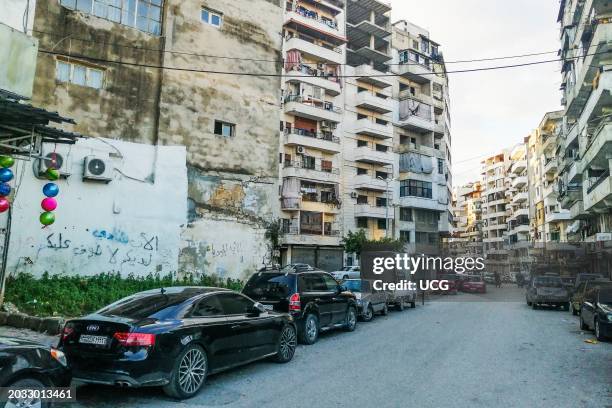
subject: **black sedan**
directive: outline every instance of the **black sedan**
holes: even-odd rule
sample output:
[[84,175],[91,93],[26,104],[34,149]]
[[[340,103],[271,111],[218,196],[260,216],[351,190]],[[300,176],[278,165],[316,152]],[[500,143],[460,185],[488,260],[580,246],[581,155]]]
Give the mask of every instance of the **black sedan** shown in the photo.
[[2,391],[7,395],[2,395],[2,401],[10,400],[7,406],[27,407],[32,406],[46,407],[47,403],[34,399],[9,398],[8,389],[43,389],[49,387],[69,387],[71,380],[71,376],[64,353],[59,350],[33,342],[14,338],[0,337],[0,387],[7,387]]
[[583,330],[593,329],[597,339],[601,341],[612,336],[612,288],[608,287],[598,287],[592,289],[586,293],[581,309],[580,318],[580,328]]
[[202,388],[207,375],[269,357],[281,363],[291,361],[297,344],[295,323],[289,315],[265,310],[260,304],[243,295],[226,289],[197,287],[176,287],[142,292],[118,301],[90,315],[66,322],[59,347],[65,352],[72,367],[75,380],[84,382],[131,387],[162,386],[168,395],[180,399],[192,397]]

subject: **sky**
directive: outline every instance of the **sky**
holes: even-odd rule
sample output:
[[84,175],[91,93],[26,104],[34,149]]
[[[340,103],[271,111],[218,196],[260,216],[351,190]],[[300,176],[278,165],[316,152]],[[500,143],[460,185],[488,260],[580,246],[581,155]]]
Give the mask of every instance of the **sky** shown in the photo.
[[[554,62],[540,65],[491,71],[451,74],[450,79],[452,152],[453,158],[453,185],[457,186],[479,178],[480,162],[485,155],[492,155],[504,148],[514,146],[537,127],[546,112],[561,109],[559,88],[561,79],[559,62]],[[559,27],[556,21],[559,5],[556,0],[392,0],[392,22],[405,19],[428,30],[432,40],[440,43],[445,60],[452,61],[554,51],[559,49]],[[548,54],[526,58],[466,64],[451,63],[446,66],[448,70],[464,69],[557,59],[555,52]]]

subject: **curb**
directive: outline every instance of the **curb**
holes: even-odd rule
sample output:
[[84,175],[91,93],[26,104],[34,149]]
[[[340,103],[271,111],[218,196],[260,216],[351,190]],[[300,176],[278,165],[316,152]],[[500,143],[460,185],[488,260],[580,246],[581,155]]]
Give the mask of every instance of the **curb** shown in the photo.
[[3,325],[11,326],[17,328],[29,329],[35,331],[52,335],[56,335],[60,333],[64,324],[65,319],[57,317],[43,318],[31,316],[21,313],[14,313],[0,312],[0,326]]

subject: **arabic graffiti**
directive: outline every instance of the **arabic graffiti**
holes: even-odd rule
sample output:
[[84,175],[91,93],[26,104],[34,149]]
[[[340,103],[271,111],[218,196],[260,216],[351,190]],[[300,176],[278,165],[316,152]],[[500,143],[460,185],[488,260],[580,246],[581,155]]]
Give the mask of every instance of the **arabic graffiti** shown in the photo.
[[100,239],[104,239],[121,243],[126,244],[129,242],[129,238],[127,234],[123,231],[113,228],[113,231],[107,231],[103,229],[101,230],[94,230],[92,233],[93,236]]

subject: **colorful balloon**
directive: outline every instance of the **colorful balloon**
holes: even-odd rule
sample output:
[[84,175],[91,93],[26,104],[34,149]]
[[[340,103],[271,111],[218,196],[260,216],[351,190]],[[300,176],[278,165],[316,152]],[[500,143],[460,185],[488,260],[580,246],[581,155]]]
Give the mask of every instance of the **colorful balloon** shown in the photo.
[[59,187],[54,183],[48,183],[44,185],[43,190],[42,189],[43,193],[46,197],[54,197],[58,195],[59,191]]
[[13,173],[10,169],[6,168],[0,168],[0,181],[3,182],[7,182],[13,179],[14,176]]
[[46,226],[53,224],[55,221],[55,214],[52,212],[45,212],[40,215],[40,223]]
[[[59,171],[56,169],[51,167],[46,170],[45,174],[48,179],[54,181],[54,180],[58,180],[60,177]],[[0,178],[1,180],[1,176],[0,174]],[[1,172],[1,168],[0,170]]]
[[11,191],[11,187],[9,184],[5,183],[0,183],[0,196],[3,197],[7,196],[9,195]]
[[13,157],[9,156],[0,156],[0,167],[7,168],[11,167],[13,166],[15,162]]
[[0,213],[2,213],[8,210],[10,206],[10,204],[8,200],[4,198],[0,198]]
[[41,206],[43,210],[48,211],[52,211],[56,209],[57,207],[57,202],[55,198],[48,197],[44,199],[43,199],[41,203]]

